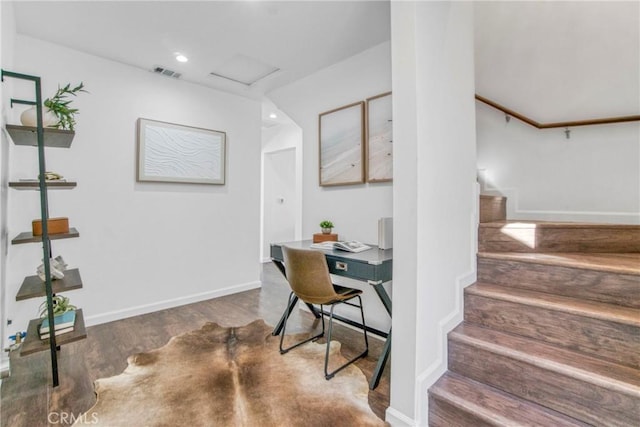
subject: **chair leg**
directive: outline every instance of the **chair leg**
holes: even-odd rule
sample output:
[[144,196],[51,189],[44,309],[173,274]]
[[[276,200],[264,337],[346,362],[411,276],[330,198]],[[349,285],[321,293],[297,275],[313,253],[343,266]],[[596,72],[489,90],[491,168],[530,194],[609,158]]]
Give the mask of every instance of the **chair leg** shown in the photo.
[[333,320],[334,308],[336,304],[332,304],[330,312],[329,326],[328,330],[326,348],[324,368],[325,377],[328,381],[335,376],[335,374],[361,358],[367,356],[368,352],[368,340],[362,304],[360,295],[356,295],[359,301],[359,306],[361,313],[365,346],[365,350],[357,356],[333,371],[329,373],[328,371],[328,367]]
[[[290,314],[289,310],[285,310],[285,315],[282,329],[280,339],[280,347],[279,345],[280,354],[284,354],[292,349],[297,347],[310,341],[316,340],[323,336],[324,336],[325,330],[324,315],[321,314],[322,322],[322,330],[320,333],[286,348],[283,348],[283,343],[286,329],[286,325]],[[289,297],[289,304],[293,298],[294,298],[295,294],[292,292]],[[322,313],[322,305],[321,307],[320,313]]]

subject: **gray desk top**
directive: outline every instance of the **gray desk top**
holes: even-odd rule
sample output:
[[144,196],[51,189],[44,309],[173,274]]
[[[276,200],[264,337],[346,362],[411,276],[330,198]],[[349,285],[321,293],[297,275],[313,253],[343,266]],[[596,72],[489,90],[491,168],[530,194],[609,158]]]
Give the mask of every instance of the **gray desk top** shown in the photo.
[[[379,249],[377,245],[365,243],[372,248],[362,252],[355,253],[339,250],[318,250],[330,256],[338,258],[347,258],[351,260],[359,261],[374,265],[378,265],[392,260],[393,254],[393,249]],[[297,241],[277,243],[272,243],[271,246],[285,246],[293,248],[305,249],[309,249],[312,242],[312,240],[304,240],[302,241]]]

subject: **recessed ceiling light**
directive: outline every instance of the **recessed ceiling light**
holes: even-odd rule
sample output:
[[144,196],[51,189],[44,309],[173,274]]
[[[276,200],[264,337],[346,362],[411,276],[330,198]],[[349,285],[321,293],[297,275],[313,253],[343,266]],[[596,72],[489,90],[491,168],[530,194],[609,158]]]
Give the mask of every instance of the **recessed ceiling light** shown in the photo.
[[176,56],[176,60],[179,62],[183,62],[183,63],[188,61],[188,58],[185,56],[181,54],[177,54]]
[[273,112],[271,114],[270,112],[269,118],[274,119],[278,118],[277,117],[277,114]]

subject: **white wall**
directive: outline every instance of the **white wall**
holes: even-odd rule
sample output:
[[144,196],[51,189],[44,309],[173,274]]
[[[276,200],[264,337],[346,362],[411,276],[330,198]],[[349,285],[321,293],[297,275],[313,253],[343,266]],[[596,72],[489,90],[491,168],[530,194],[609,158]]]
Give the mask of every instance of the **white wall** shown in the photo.
[[[477,105],[478,169],[485,169],[487,193],[507,195],[508,219],[604,222],[609,223],[631,223],[640,224],[640,122],[571,128],[570,140],[566,138],[562,129],[539,130],[514,120],[507,124],[503,115],[487,106]],[[591,102],[606,102],[601,99]]]
[[[303,142],[302,239],[311,239],[313,234],[320,232],[319,223],[327,218],[335,224],[333,232],[338,234],[340,240],[356,240],[377,244],[377,224],[379,217],[392,217],[393,183],[377,183],[331,187],[320,187],[318,180],[318,114],[365,99],[391,90],[390,42],[386,42],[268,94],[273,102],[302,128]],[[335,283],[364,289],[363,304],[365,308],[365,318],[367,325],[386,332],[391,323],[381,302],[369,285],[363,282],[336,277]],[[359,311],[346,306],[336,308],[336,313],[359,321]],[[387,291],[391,293],[391,284],[385,284]]]
[[[89,93],[79,95],[74,102],[80,110],[75,138],[70,149],[47,149],[47,168],[78,182],[76,190],[49,191],[50,216],[69,216],[71,226],[79,230],[81,238],[53,241],[53,252],[64,256],[69,265],[80,269],[85,288],[67,294],[73,302],[84,309],[90,325],[259,286],[260,138],[261,108],[258,102],[161,76],[48,43],[18,35],[16,42],[15,70],[42,76],[44,95],[54,93],[58,84],[84,82]],[[139,117],[225,131],[227,135],[227,177],[225,186],[158,183],[136,183],[136,121]],[[8,302],[5,316],[14,319],[14,324],[26,326],[27,320],[34,317],[39,299],[16,303],[11,300],[25,275],[32,275],[41,258],[41,247],[36,244],[10,245],[7,276]],[[9,230],[12,235],[30,229],[31,220],[39,216],[37,192],[13,191],[9,193]],[[36,150],[11,145],[11,179],[37,176]],[[21,88],[23,98],[30,95]]]
[[[476,7],[476,84],[478,93],[539,122],[545,123],[640,114],[640,2],[480,2]],[[563,128],[539,130],[513,119],[507,124],[502,113],[478,102],[477,107],[478,167],[485,170],[488,186],[507,196],[509,218],[628,223],[640,223],[640,122],[571,128],[570,139],[566,139]]]
[[369,97],[389,91],[391,87],[390,44],[386,42],[268,94],[270,99],[303,129],[303,218],[302,237],[310,239],[313,233],[320,232],[318,223],[327,218],[335,224],[334,232],[339,234],[340,240],[358,240],[377,244],[377,222],[379,218],[391,216],[392,210],[392,183],[365,184],[333,187],[320,187],[318,180],[318,114],[345,105],[364,100]]
[[[277,125],[262,131],[262,154],[261,158],[262,164],[262,183],[263,187],[265,183],[265,155],[279,151],[292,149],[295,150],[295,182],[289,184],[295,188],[294,213],[294,235],[293,240],[298,240],[302,239],[302,161],[303,154],[302,145],[302,130],[292,121],[289,123],[285,123]],[[262,207],[262,223],[263,223],[261,235],[261,259],[265,262],[270,260],[270,255],[269,250],[271,241],[270,236],[265,235],[264,212],[267,201],[264,200],[264,187],[261,193],[263,198]]]
[[[6,274],[8,243],[8,190],[9,150],[10,140],[3,126],[0,132],[0,311],[5,314],[7,297],[6,286]],[[13,6],[11,2],[0,2],[0,21],[1,25],[0,38],[0,68],[12,71],[15,34],[15,19],[13,13]],[[0,122],[5,123],[9,114],[12,82],[10,78],[0,85],[0,103],[1,109]],[[6,325],[5,316],[0,314],[0,343],[5,343],[8,335],[12,334],[12,327]],[[3,351],[0,356],[0,371],[7,370],[9,361],[8,354]]]
[[391,371],[391,400],[386,419],[393,425],[427,425],[427,389],[446,369],[446,333],[462,319],[462,289],[475,280],[475,266],[477,211],[474,84],[473,43],[473,5],[469,2],[391,2],[394,130],[394,249],[393,332]]

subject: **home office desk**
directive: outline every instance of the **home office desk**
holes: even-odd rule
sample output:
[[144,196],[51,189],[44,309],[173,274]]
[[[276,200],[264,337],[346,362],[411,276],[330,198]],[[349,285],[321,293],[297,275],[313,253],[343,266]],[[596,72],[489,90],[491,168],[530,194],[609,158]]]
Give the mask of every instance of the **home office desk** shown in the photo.
[[[383,250],[374,245],[370,245],[372,249],[358,253],[354,253],[338,250],[327,251],[323,250],[325,254],[330,273],[348,278],[366,282],[372,286],[390,317],[393,310],[391,300],[382,284],[392,280],[392,249]],[[381,375],[390,353],[391,339],[391,330],[387,333],[367,327],[367,331],[387,338],[369,384],[370,389],[374,389],[379,383]],[[286,278],[286,273],[282,251],[282,246],[300,249],[310,249],[311,240],[270,244],[270,255],[273,262]],[[272,333],[275,336],[280,334],[286,315],[291,313],[297,304],[298,298],[294,296]],[[334,318],[362,329],[364,325],[334,314]],[[316,318],[320,317],[318,310],[312,305],[307,305]]]

